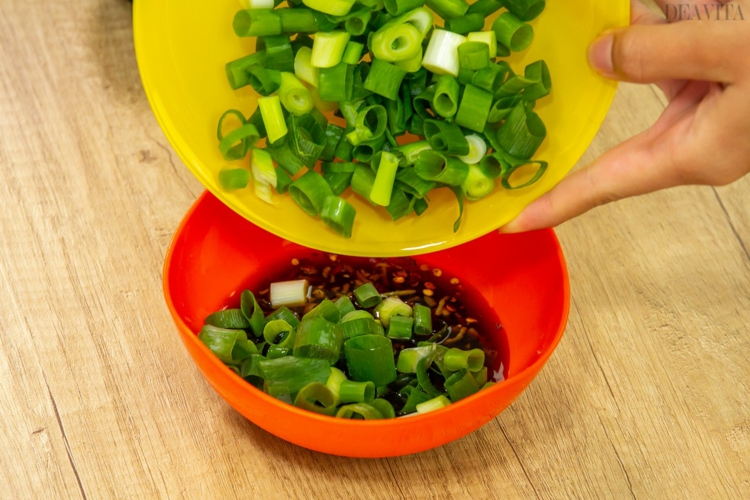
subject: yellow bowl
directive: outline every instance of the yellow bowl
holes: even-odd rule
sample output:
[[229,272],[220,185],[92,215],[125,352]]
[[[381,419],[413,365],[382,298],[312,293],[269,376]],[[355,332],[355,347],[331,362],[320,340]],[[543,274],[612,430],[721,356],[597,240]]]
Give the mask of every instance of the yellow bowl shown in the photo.
[[542,58],[548,63],[553,78],[553,94],[539,103],[537,110],[547,126],[549,136],[535,157],[550,162],[550,169],[540,182],[526,189],[510,192],[499,188],[489,197],[467,205],[462,226],[456,234],[452,226],[459,213],[455,199],[450,190],[442,189],[431,194],[429,209],[420,217],[412,216],[394,223],[382,208],[377,210],[354,195],[345,195],[358,211],[352,239],[344,239],[307,215],[287,196],[276,195],[272,206],[256,198],[252,188],[234,192],[223,191],[218,184],[218,173],[226,164],[217,148],[216,125],[222,113],[231,108],[239,109],[248,116],[255,110],[257,95],[249,88],[234,92],[226,82],[224,63],[254,52],[254,40],[237,38],[232,29],[233,16],[240,7],[237,0],[198,1],[172,0],[135,1],[134,20],[135,46],[143,84],[155,114],[167,137],[184,162],[206,188],[239,214],[272,233],[307,247],[342,254],[365,256],[395,256],[420,254],[450,247],[473,240],[509,222],[526,206],[556,185],[574,166],[593,139],[607,112],[616,91],[616,84],[600,77],[589,68],[586,58],[587,45],[605,29],[626,25],[629,21],[629,0],[551,0],[543,14],[532,23],[536,34],[531,48],[512,57],[510,63],[519,72],[529,63]]

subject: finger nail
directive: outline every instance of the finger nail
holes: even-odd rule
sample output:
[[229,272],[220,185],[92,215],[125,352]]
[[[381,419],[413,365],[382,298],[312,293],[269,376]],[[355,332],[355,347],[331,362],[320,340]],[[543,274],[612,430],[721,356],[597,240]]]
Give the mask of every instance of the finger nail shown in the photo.
[[517,219],[502,227],[497,231],[501,234],[512,234],[524,231],[520,226]]
[[590,45],[588,52],[588,57],[589,63],[594,69],[603,74],[608,75],[613,75],[614,73],[612,54],[614,38],[614,34],[610,32],[605,32]]

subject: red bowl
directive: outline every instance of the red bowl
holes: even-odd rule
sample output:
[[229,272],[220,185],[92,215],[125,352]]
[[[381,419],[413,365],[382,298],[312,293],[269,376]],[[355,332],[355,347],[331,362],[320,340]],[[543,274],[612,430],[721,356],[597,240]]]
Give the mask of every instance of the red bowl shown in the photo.
[[223,399],[252,422],[282,439],[313,450],[350,457],[386,457],[415,453],[443,445],[476,430],[510,405],[538,374],[560,341],[567,322],[570,296],[568,276],[562,250],[552,230],[516,235],[490,234],[468,244],[418,257],[419,261],[458,277],[482,293],[501,319],[507,333],[510,363],[507,380],[436,412],[406,418],[372,421],[341,420],[302,410],[278,400],[253,387],[230,370],[203,345],[196,335],[208,314],[223,307],[230,295],[246,288],[257,288],[270,267],[284,265],[307,249],[284,240],[253,225],[206,192],[196,202],[180,225],[167,255],[164,270],[164,291],[166,300],[182,340],[202,374]]

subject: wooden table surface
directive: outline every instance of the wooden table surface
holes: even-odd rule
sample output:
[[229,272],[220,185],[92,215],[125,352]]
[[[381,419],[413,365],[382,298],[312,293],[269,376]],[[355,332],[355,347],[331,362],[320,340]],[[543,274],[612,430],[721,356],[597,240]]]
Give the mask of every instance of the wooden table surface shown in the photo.
[[[73,4],[24,0],[0,1],[0,405],[0,498],[219,497],[332,499],[337,498],[747,498],[750,493],[750,406],[750,177],[727,188],[687,187],[606,206],[563,226],[559,231],[569,263],[574,298],[566,336],[542,373],[512,407],[474,434],[439,449],[414,456],[383,460],[356,460],[327,456],[293,446],[255,427],[226,405],[202,378],[178,339],[162,297],[160,268],[173,231],[202,189],[171,149],[153,117],[139,80],[132,42],[130,5],[123,0],[81,0]],[[653,87],[623,85],[605,124],[583,161],[589,160],[652,123],[664,107],[664,97]]]

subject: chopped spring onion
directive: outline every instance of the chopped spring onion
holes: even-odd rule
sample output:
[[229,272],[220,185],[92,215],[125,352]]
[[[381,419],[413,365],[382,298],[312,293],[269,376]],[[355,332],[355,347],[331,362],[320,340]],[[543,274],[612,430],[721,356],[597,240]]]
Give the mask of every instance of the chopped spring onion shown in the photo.
[[275,6],[275,0],[238,0],[243,9],[273,9]]
[[403,167],[413,165],[422,151],[432,149],[428,141],[424,140],[406,144],[401,146],[396,150],[404,157],[399,164]]
[[489,48],[489,58],[494,60],[497,56],[497,40],[496,33],[491,30],[489,31],[481,31],[469,33],[467,36],[467,40],[470,42],[479,42],[487,44]]
[[279,97],[284,108],[291,113],[299,117],[307,114],[313,109],[314,105],[311,93],[293,73],[281,72],[281,85],[279,89]]
[[465,35],[471,32],[480,30],[484,27],[485,21],[485,16],[478,14],[468,14],[463,16],[450,19],[445,22],[445,29],[452,32]]
[[372,63],[369,73],[364,83],[364,88],[369,91],[387,98],[394,100],[398,98],[400,86],[407,72],[395,65],[380,59],[375,59]]
[[415,304],[413,308],[414,326],[414,332],[418,335],[430,335],[432,332],[432,312],[430,308],[421,304]]
[[292,307],[296,307],[303,306],[307,303],[309,284],[308,280],[294,280],[296,281],[277,282],[270,284],[270,298],[273,308],[279,308],[283,306]]
[[343,382],[347,380],[346,375],[342,371],[335,367],[331,367],[331,374],[325,385],[331,391],[334,396],[337,406],[340,401],[339,397],[340,391],[340,387]]
[[314,67],[311,62],[312,52],[311,48],[306,47],[302,47],[296,52],[294,67],[296,76],[301,80],[317,88],[319,83],[319,68]]
[[387,126],[388,118],[386,109],[380,105],[374,105],[365,108],[358,112],[355,121],[355,127],[353,131],[346,135],[347,138],[352,145],[357,146],[367,141],[375,140],[380,138],[384,135]]
[[433,100],[433,109],[440,115],[446,118],[450,118],[454,116],[458,109],[460,91],[461,91],[459,84],[453,76],[449,75],[443,75],[438,79]]
[[467,41],[458,47],[458,52],[460,68],[475,71],[488,67],[490,64],[490,52],[489,45],[483,42],[473,41]]
[[347,314],[356,310],[350,298],[347,295],[343,295],[337,299],[334,303],[340,311],[342,318]]
[[295,329],[292,325],[281,319],[276,319],[266,323],[263,332],[263,337],[269,345],[281,347],[290,349],[294,346],[296,335]]
[[320,68],[329,68],[335,66],[341,62],[345,50],[351,36],[350,34],[344,31],[334,31],[326,33],[320,33],[316,34],[312,51],[311,61],[313,66]]
[[311,170],[293,182],[289,188],[289,192],[292,198],[305,212],[314,217],[319,215],[328,197],[333,196],[333,193],[329,185],[318,172]]
[[465,15],[469,8],[469,3],[465,0],[426,0],[426,4],[439,16],[446,20]]
[[396,379],[396,372],[391,340],[384,336],[378,335],[362,335],[347,340],[344,345],[347,364],[351,378],[356,381],[371,381],[378,387],[389,384]]
[[302,320],[311,319],[321,317],[333,323],[339,323],[341,319],[341,313],[339,309],[332,301],[326,299],[321,302],[318,305],[303,316]]
[[[372,203],[370,199],[370,195],[375,179],[375,173],[367,166],[358,164],[352,176],[351,185],[352,190],[359,195]],[[341,141],[345,143],[349,141]]]
[[496,186],[494,178],[487,176],[481,168],[475,164],[471,164],[469,167],[469,175],[462,185],[463,190],[467,199],[471,201],[475,201],[483,198],[489,195],[495,190]]
[[354,71],[355,67],[342,61],[341,63],[329,68],[323,68],[319,70],[319,85],[318,89],[322,100],[330,102],[345,102],[350,100],[352,96],[354,81]]
[[525,77],[534,82],[524,89],[523,98],[528,101],[534,101],[542,98],[550,94],[552,84],[549,69],[545,61],[541,60],[527,66],[525,70]]
[[395,25],[378,30],[373,36],[369,46],[375,57],[384,61],[391,62],[403,61],[411,59],[421,52],[423,37],[415,27],[407,23]]
[[259,337],[262,335],[265,322],[264,314],[257,302],[254,295],[251,291],[246,290],[241,293],[241,311],[250,324],[252,332],[255,337]]
[[279,90],[281,83],[281,72],[277,70],[269,69],[258,65],[250,67],[247,71],[250,85],[256,92],[262,96],[268,96]]
[[460,107],[456,116],[456,124],[474,131],[482,133],[486,125],[492,105],[493,98],[492,94],[476,86],[470,84],[465,87]]
[[497,138],[500,147],[511,156],[521,159],[529,159],[534,155],[546,137],[546,128],[544,124],[537,114],[532,111],[528,111],[522,104],[518,104],[513,109],[508,116],[505,122],[498,131]]
[[239,37],[252,37],[261,36],[278,35],[282,33],[282,29],[281,18],[277,11],[265,9],[252,9],[250,10],[241,10],[236,13],[233,22],[233,27],[235,34]]
[[315,359],[292,356],[287,356],[276,359],[258,361],[264,379],[267,392],[272,396],[291,404],[301,389],[312,382],[326,383],[330,376],[331,370],[329,363],[321,359]]
[[480,388],[473,376],[468,370],[464,369],[458,371],[445,380],[445,388],[452,402],[456,402],[474,394],[480,390]]
[[343,340],[343,334],[340,326],[321,317],[309,319],[304,319],[298,327],[293,351],[294,357],[321,359],[325,360],[331,365],[338,361]]
[[503,0],[478,0],[473,4],[471,5],[467,11],[468,14],[480,14],[486,17],[502,9],[503,7]]
[[[234,366],[238,365],[245,359],[257,351],[253,343],[248,343],[245,331],[237,329],[226,329],[207,325],[202,328],[198,338],[225,364]],[[253,351],[251,353],[247,346],[252,346]]]
[[481,387],[488,382],[488,369],[485,365],[481,369],[475,372],[472,372],[472,376],[473,376],[478,386]]
[[486,156],[488,148],[487,144],[481,136],[474,134],[466,136],[467,142],[469,143],[470,151],[468,155],[459,157],[460,160],[470,165],[477,164]]
[[344,380],[340,386],[339,399],[341,403],[370,403],[375,397],[375,385],[370,381],[359,382],[347,380]]
[[296,329],[300,322],[296,315],[286,306],[282,306],[272,313],[268,315],[265,319],[266,324],[274,320],[282,320],[288,323],[292,328]]
[[344,54],[342,58],[342,62],[351,65],[357,65],[362,57],[362,53],[364,49],[364,45],[360,43],[354,41],[350,41],[347,45]]
[[451,371],[458,371],[463,369],[467,369],[472,372],[475,372],[479,370],[484,366],[485,358],[484,350],[474,349],[468,351],[452,348],[445,353],[443,361],[446,368]]
[[410,317],[398,316],[393,316],[390,321],[387,332],[387,336],[392,339],[403,340],[411,339],[414,320]]
[[425,198],[429,192],[437,187],[437,183],[431,180],[425,180],[417,174],[414,168],[405,168],[400,169],[396,177],[396,186],[408,194],[420,199]]
[[428,150],[421,153],[414,167],[417,174],[424,179],[430,180],[453,186],[459,186],[465,181],[468,176],[469,169],[467,164],[456,158],[446,156],[436,151],[432,151]]
[[343,16],[349,13],[355,3],[355,0],[302,0],[302,2],[310,8],[320,12],[334,16]]
[[496,34],[498,42],[509,49],[514,52],[518,52],[528,48],[533,39],[534,33],[533,28],[529,25],[520,20],[520,19],[510,12],[506,12],[498,17],[495,21],[492,28]]
[[428,401],[416,405],[417,413],[422,414],[438,410],[447,407],[452,403],[444,396],[440,395]]
[[292,46],[290,37],[287,35],[278,35],[276,36],[267,36],[259,39],[258,44],[265,49],[267,57],[267,68],[285,72],[294,72],[294,52]]
[[369,309],[381,303],[382,297],[372,283],[366,283],[354,290],[354,295],[358,303],[362,308]]
[[299,391],[294,401],[294,406],[310,411],[330,416],[333,416],[336,412],[337,401],[333,393],[324,385],[319,382],[311,382]]
[[[343,199],[336,196],[330,196],[325,199],[324,204],[321,210],[321,218],[331,228],[346,238],[350,238],[352,234],[352,229],[356,215],[356,211],[353,206]],[[348,174],[343,175],[350,178]]]
[[[429,119],[424,122],[425,135],[430,144],[435,152],[441,152],[450,155],[457,155],[461,156],[469,154],[470,150],[468,143],[458,124]],[[419,158],[431,151],[423,151],[415,163],[416,166],[419,162]]]
[[264,125],[268,135],[268,141],[272,144],[287,135],[288,130],[282,109],[279,96],[272,96],[270,97],[262,97],[258,99],[258,103],[262,116]]
[[385,418],[383,414],[374,407],[365,403],[357,403],[343,406],[339,409],[335,416],[339,418],[349,419],[354,418],[358,418],[366,420],[373,420]]
[[[548,163],[543,161],[522,160],[503,173],[503,177],[501,182],[504,188],[508,190],[516,190],[528,187],[536,183],[544,174],[548,166]],[[527,181],[519,185],[511,185],[510,180],[513,175],[522,168],[529,165],[534,166],[538,166],[533,176]]]
[[447,74],[457,77],[459,73],[460,66],[458,56],[458,47],[467,41],[464,36],[444,30],[436,29],[433,33],[423,58],[422,66],[437,75],[443,75]]
[[399,161],[397,157],[391,153],[384,152],[381,157],[374,183],[370,196],[370,199],[375,203],[382,206],[388,206],[390,202],[396,175],[399,165]]
[[416,373],[418,363],[423,359],[428,357],[433,354],[436,349],[436,344],[432,343],[428,343],[428,345],[412,348],[402,349],[399,353],[397,365],[397,371],[401,373]]
[[428,8],[420,7],[403,13],[403,14],[389,21],[382,26],[381,29],[386,29],[392,26],[403,24],[410,24],[418,30],[423,39],[425,38],[433,27],[434,23],[434,15]]
[[426,0],[384,0],[384,6],[387,12],[392,16],[398,16],[404,13],[423,6]]
[[277,184],[277,176],[276,171],[273,165],[272,159],[270,154],[264,150],[257,148],[253,148],[251,165],[254,182],[270,185],[270,186],[275,188]]
[[249,329],[251,325],[242,313],[241,309],[228,309],[216,312],[208,316],[205,320],[206,325],[214,326],[219,328],[232,329]]
[[230,62],[226,64],[225,69],[226,75],[231,88],[237,90],[250,84],[249,76],[247,72],[249,68],[255,66],[266,67],[266,53],[264,49],[255,53]]
[[518,17],[522,21],[528,22],[538,17],[546,7],[546,0],[503,0],[504,5],[507,9]]
[[342,318],[341,322],[342,324],[347,322],[365,318],[374,319],[373,315],[369,312],[364,310],[355,310],[348,313]]
[[383,328],[371,317],[362,317],[360,318],[352,319],[348,321],[342,321],[340,324],[343,334],[345,340],[362,335],[383,335]]
[[392,318],[396,316],[407,317],[411,317],[413,313],[411,306],[405,303],[397,296],[390,296],[378,304],[375,309],[376,317],[380,320],[384,327],[388,327]]
[[392,404],[388,401],[382,398],[378,398],[369,402],[368,404],[382,414],[384,418],[388,419],[391,418],[395,418],[395,411]]
[[223,169],[219,172],[218,177],[219,183],[223,189],[228,190],[245,189],[249,183],[250,172],[243,168],[229,168],[227,169]]

